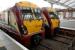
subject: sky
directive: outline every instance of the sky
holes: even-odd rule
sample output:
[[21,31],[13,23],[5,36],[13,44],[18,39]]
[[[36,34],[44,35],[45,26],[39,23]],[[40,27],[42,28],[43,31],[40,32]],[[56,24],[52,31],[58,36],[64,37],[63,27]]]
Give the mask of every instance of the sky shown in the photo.
[[[36,4],[40,7],[51,7],[50,3],[47,2],[42,0],[0,0],[0,11],[2,11],[14,6],[15,4],[16,3],[22,1],[27,1],[32,2]],[[54,5],[54,8],[65,8],[65,7],[58,5]]]

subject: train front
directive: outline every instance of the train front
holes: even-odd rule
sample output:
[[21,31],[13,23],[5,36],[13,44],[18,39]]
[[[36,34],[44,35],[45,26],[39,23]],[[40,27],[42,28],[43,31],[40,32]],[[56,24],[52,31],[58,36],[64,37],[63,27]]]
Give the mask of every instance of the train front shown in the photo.
[[22,43],[26,45],[30,45],[34,46],[39,44],[42,38],[43,40],[44,36],[44,30],[42,26],[43,24],[42,16],[41,11],[36,5],[29,2],[21,2],[16,4],[17,6],[20,11],[20,16],[22,23],[22,28],[21,32],[23,36],[22,41]]
[[60,26],[60,21],[58,17],[58,16],[53,8],[48,7],[44,7],[43,9],[42,7],[42,10],[47,20],[46,24],[47,22],[46,28],[47,26],[46,32],[49,32],[44,34],[47,34],[47,37],[53,37],[55,34],[56,28],[57,30]]
[[59,18],[57,14],[54,10],[55,9],[52,9],[48,8],[49,18],[51,18],[52,28],[53,29],[60,27],[59,26],[59,22],[60,22]]

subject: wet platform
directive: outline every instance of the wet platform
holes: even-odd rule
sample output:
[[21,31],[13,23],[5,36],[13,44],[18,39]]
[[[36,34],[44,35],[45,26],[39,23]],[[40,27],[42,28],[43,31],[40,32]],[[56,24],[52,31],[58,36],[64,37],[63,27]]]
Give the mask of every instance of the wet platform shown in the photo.
[[4,32],[1,30],[0,31],[0,50],[28,50],[28,49],[19,43],[8,35]]

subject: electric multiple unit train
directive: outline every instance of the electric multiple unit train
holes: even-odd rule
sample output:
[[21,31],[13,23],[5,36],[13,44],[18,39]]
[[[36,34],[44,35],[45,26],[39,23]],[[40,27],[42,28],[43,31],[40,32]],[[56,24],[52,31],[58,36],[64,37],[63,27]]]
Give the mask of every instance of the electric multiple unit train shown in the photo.
[[6,32],[9,32],[7,33],[13,37],[14,38],[18,40],[16,41],[18,41],[24,45],[28,47],[31,46],[37,46],[40,42],[43,38],[44,39],[45,36],[49,37],[48,36],[50,37],[54,35],[54,33],[53,33],[55,28],[58,28],[59,26],[59,19],[57,15],[52,11],[50,11],[51,9],[44,8],[41,10],[37,5],[30,2],[24,1],[22,2],[16,3],[14,7],[13,5],[13,7],[2,12],[0,16],[0,28]]
[[[24,45],[28,47],[29,45],[34,46],[39,44],[42,38],[43,40],[44,36],[44,30],[43,26],[44,22],[43,20],[43,16],[41,12],[41,11],[38,6],[30,2],[23,2],[25,1],[17,3],[16,2],[15,6],[3,12],[1,19],[0,17],[1,21],[1,25],[0,23],[1,29],[2,29],[7,32],[11,32],[9,34],[11,35]],[[2,22],[3,21],[5,22]]]
[[60,25],[60,21],[58,16],[54,9],[49,7],[45,7],[43,8],[42,9],[42,10],[47,20],[46,22],[45,29],[45,36],[49,38],[51,38],[55,36],[55,32],[59,29]]

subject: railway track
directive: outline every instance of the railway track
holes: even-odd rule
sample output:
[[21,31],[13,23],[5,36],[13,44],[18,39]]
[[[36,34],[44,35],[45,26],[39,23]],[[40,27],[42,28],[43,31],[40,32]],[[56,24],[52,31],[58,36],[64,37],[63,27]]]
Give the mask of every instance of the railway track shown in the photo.
[[60,33],[57,32],[55,37],[54,37],[51,39],[44,39],[39,46],[38,46],[34,49],[32,50],[75,50],[74,47],[75,49],[74,44],[75,46],[75,33],[74,35],[75,31],[73,31],[65,30],[63,33],[59,32]]
[[32,48],[32,50],[70,50],[75,50],[75,49],[74,49],[72,48],[74,47],[75,48],[74,46],[75,45],[74,42],[75,44],[74,38],[75,40],[75,31],[64,30],[65,31],[61,32],[62,31],[61,29],[60,32],[56,32],[56,36],[51,39],[44,39],[40,44],[40,45],[35,48]]
[[48,39],[44,39],[41,43],[40,45],[35,48],[32,49],[34,50],[68,50],[68,45],[60,42]]
[[53,40],[63,43],[69,45],[72,43],[73,39],[73,37],[65,36],[66,35],[61,35],[57,34],[56,37],[53,38]]

